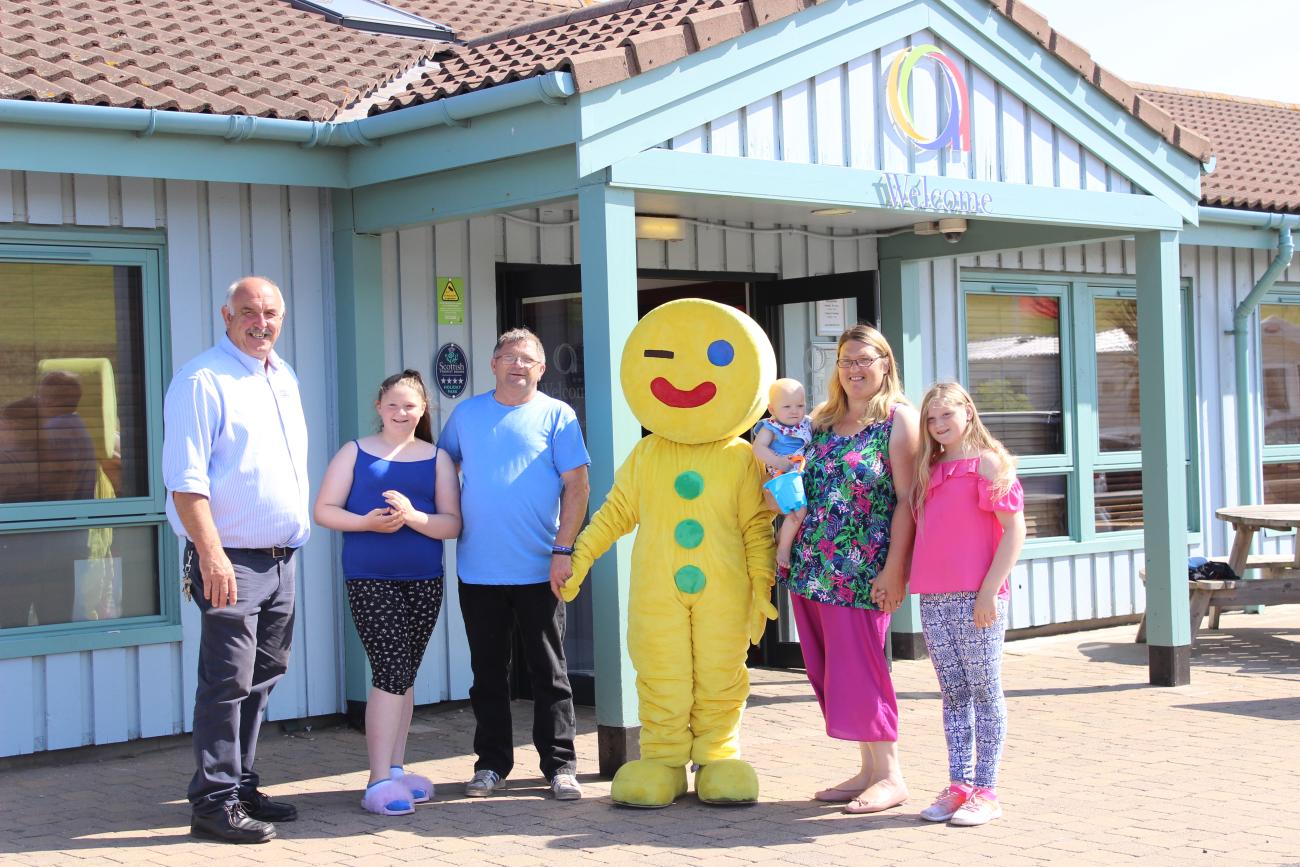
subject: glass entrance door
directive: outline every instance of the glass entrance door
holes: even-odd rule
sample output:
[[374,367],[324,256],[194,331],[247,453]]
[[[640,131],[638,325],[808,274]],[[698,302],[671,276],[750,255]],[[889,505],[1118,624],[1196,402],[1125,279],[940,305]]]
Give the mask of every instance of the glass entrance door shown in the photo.
[[[806,385],[810,407],[824,399],[840,332],[859,321],[875,324],[878,318],[876,272],[863,272],[779,281],[768,275],[691,275],[678,272],[642,271],[638,274],[638,311],[640,316],[663,303],[683,297],[702,297],[733,306],[752,315],[766,331],[776,351],[779,375],[797,378]],[[539,384],[540,391],[571,404],[586,431],[580,268],[571,266],[502,265],[498,265],[498,306],[501,329],[523,326],[536,332],[545,346],[547,368]],[[565,647],[576,699],[582,704],[594,704],[594,639],[590,593],[583,593],[569,606]],[[766,637],[750,658],[754,663],[784,667],[802,667],[802,656],[787,592],[779,589],[776,600],[780,618],[769,625]],[[515,674],[516,693],[527,696],[527,678]]]
[[[538,335],[545,349],[547,367],[539,383],[539,390],[572,406],[585,433],[586,429],[584,364],[580,269],[576,266],[503,265],[498,266],[498,305],[501,330],[524,326]],[[642,272],[638,279],[638,316],[668,301],[686,297],[701,297],[747,310],[748,284],[710,274],[699,278],[672,272]],[[581,704],[594,704],[594,643],[592,594],[582,593],[568,606],[565,651],[576,700]],[[517,669],[512,676],[515,693],[524,698],[528,693],[527,678]]]
[[[771,339],[777,356],[778,376],[795,378],[804,384],[810,409],[827,398],[827,383],[833,372],[838,337],[845,329],[859,322],[875,325],[878,319],[876,271],[760,283],[755,286],[755,316]],[[774,599],[779,615],[777,620],[769,623],[763,641],[750,658],[756,663],[776,667],[804,667],[789,592],[778,586]]]

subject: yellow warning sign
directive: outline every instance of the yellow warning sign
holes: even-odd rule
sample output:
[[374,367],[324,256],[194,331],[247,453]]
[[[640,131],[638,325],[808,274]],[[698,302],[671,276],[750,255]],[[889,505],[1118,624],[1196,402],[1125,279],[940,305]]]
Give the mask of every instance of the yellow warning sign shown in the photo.
[[463,324],[465,320],[465,297],[464,278],[437,276],[435,286],[437,301],[438,324]]

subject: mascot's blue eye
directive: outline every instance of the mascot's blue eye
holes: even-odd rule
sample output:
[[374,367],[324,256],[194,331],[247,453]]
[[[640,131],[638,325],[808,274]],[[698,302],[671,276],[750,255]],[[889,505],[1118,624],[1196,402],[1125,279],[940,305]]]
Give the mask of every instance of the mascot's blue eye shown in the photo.
[[721,367],[729,365],[734,360],[735,354],[735,350],[731,343],[725,340],[717,340],[710,344],[707,350],[707,355],[709,360],[713,365]]

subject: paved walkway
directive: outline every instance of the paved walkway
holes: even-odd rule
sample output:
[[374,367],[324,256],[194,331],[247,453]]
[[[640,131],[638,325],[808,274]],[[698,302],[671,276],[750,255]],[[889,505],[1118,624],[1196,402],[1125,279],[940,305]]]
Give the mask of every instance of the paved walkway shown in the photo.
[[[0,763],[0,864],[149,863],[177,867],[221,858],[244,864],[619,864],[794,864],[1067,863],[1300,865],[1300,812],[1295,811],[1295,780],[1300,779],[1300,605],[1225,616],[1223,631],[1205,634],[1193,655],[1193,685],[1175,689],[1148,688],[1144,648],[1132,645],[1134,626],[1008,644],[1006,671],[1011,727],[1001,786],[1006,817],[980,829],[962,829],[920,822],[914,815],[946,781],[934,674],[927,661],[898,663],[903,762],[914,798],[906,807],[872,817],[850,817],[807,799],[813,790],[848,775],[857,751],[826,738],[802,672],[757,671],[744,731],[745,749],[762,777],[763,801],[747,808],[708,808],[689,796],[665,811],[615,809],[608,800],[608,783],[585,773],[586,800],[554,803],[531,772],[537,758],[529,746],[519,749],[519,767],[504,796],[476,802],[462,798],[461,783],[470,773],[471,716],[465,706],[420,711],[410,741],[414,766],[438,782],[437,800],[408,817],[385,819],[362,812],[357,803],[366,772],[362,736],[341,727],[290,737],[269,725],[263,737],[261,769],[269,791],[296,804],[302,816],[270,844],[238,848],[191,841],[184,797],[190,756],[183,743],[129,757],[14,770]],[[594,716],[580,712],[580,756],[595,755]],[[517,743],[526,743],[529,704],[516,704]]]

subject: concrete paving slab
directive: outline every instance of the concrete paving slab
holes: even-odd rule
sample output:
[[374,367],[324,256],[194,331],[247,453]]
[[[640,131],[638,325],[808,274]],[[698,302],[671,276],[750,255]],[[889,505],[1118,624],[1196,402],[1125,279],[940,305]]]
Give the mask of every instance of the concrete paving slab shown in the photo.
[[236,848],[190,839],[184,791],[191,773],[189,745],[182,739],[134,745],[135,756],[83,750],[0,764],[0,864],[200,864],[216,858],[280,865],[379,864],[612,864],[957,864],[1243,864],[1300,866],[1300,814],[1288,811],[1286,793],[1300,773],[1296,734],[1300,713],[1300,606],[1283,606],[1256,615],[1228,614],[1218,632],[1204,632],[1193,651],[1193,684],[1175,689],[1148,687],[1145,648],[1133,644],[1134,625],[1008,643],[1004,674],[1011,724],[1000,786],[1006,816],[982,828],[962,829],[922,822],[915,815],[945,783],[946,765],[937,687],[928,661],[899,661],[894,670],[900,700],[902,760],[913,798],[905,807],[872,816],[848,816],[809,799],[813,791],[851,775],[858,759],[855,745],[829,740],[802,671],[755,670],[743,744],[761,779],[763,799],[751,808],[710,808],[688,796],[664,811],[633,811],[611,805],[608,782],[594,775],[595,719],[590,708],[579,712],[584,801],[554,802],[536,772],[537,755],[528,744],[531,706],[515,704],[517,766],[502,794],[481,801],[463,797],[463,782],[472,774],[472,716],[463,704],[422,708],[412,729],[408,764],[436,782],[436,799],[409,817],[383,818],[364,813],[357,805],[366,774],[363,736],[340,726],[286,735],[268,724],[258,756],[265,789],[296,804],[301,820],[280,826],[280,838],[263,846]]

